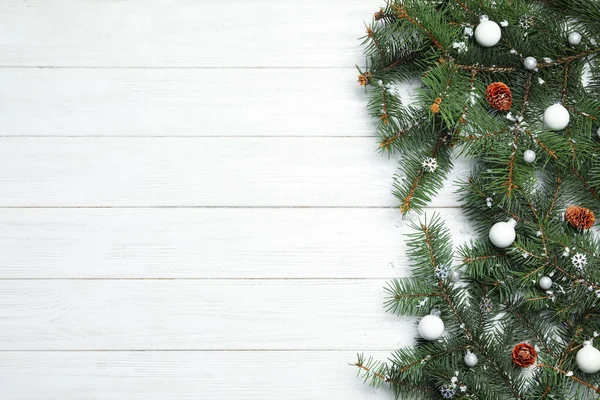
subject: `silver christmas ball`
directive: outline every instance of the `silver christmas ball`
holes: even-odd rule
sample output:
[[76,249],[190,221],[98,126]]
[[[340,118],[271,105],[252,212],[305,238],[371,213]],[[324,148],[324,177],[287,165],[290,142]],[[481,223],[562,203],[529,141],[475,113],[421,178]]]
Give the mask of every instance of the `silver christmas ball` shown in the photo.
[[469,351],[468,350],[464,358],[464,360],[465,364],[469,367],[473,367],[478,364],[478,360],[477,356]]
[[461,271],[452,271],[450,278],[452,282],[457,282],[461,280],[462,275]]
[[569,44],[573,45],[574,46],[578,45],[581,43],[582,37],[580,33],[576,32],[573,32],[569,34],[568,39]]
[[534,162],[536,158],[536,154],[534,151],[530,150],[526,150],[523,155],[523,157],[524,161],[528,163],[532,163]]
[[600,139],[600,128],[599,127],[597,131],[597,135]]
[[553,283],[551,278],[546,276],[543,276],[539,281],[539,287],[544,290],[546,290],[550,289]]
[[528,56],[530,57],[526,57],[523,62],[524,67],[528,70],[533,70],[537,68],[537,61],[534,57]]

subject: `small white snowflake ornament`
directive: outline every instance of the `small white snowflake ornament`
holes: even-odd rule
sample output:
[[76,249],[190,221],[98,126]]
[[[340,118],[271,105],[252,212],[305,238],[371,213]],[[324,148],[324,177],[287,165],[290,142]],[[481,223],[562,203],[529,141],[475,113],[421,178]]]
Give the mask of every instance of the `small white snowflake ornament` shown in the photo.
[[422,165],[425,171],[428,172],[435,172],[438,166],[437,164],[437,160],[434,158],[428,157],[423,161]]
[[587,258],[585,254],[580,253],[576,253],[576,254],[572,256],[571,261],[573,266],[580,271],[584,269],[584,268],[587,264]]

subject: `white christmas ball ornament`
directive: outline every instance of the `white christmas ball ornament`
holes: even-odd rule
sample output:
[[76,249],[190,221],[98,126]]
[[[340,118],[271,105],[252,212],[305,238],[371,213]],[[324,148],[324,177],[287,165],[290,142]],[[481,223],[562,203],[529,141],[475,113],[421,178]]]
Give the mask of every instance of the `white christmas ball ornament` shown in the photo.
[[534,151],[530,150],[526,150],[523,155],[523,157],[524,161],[528,163],[532,163],[534,162],[536,158],[536,154]]
[[475,30],[475,39],[481,46],[486,47],[493,47],[500,41],[501,37],[501,30],[499,25],[495,22],[490,20],[485,16],[481,18],[480,23]]
[[526,57],[523,62],[524,67],[528,70],[535,70],[537,67],[537,61],[534,57],[528,56],[530,57]]
[[469,351],[468,350],[464,358],[464,360],[465,364],[469,367],[473,367],[478,364],[478,360],[477,356]]
[[499,222],[493,225],[489,232],[489,238],[493,245],[499,248],[507,248],[515,241],[516,235],[515,229],[516,223],[515,219],[511,219],[507,222]]
[[579,369],[583,372],[592,374],[600,371],[600,351],[594,347],[587,341],[582,348],[577,352],[576,359]]
[[435,310],[431,312],[433,313],[425,316],[419,321],[418,328],[418,332],[421,337],[426,340],[431,341],[439,339],[442,335],[444,331],[444,325],[443,321],[439,317],[439,311]]
[[543,277],[539,279],[539,287],[544,290],[547,290],[551,288],[552,284],[553,283],[551,278],[546,276]]
[[597,135],[600,139],[600,128],[599,127],[597,131]]
[[545,109],[543,118],[544,124],[551,130],[555,131],[559,131],[564,129],[568,126],[570,119],[569,113],[565,107],[558,103],[557,103]]
[[569,34],[568,39],[569,44],[573,45],[574,46],[578,45],[581,43],[582,37],[580,33],[576,32],[573,32]]

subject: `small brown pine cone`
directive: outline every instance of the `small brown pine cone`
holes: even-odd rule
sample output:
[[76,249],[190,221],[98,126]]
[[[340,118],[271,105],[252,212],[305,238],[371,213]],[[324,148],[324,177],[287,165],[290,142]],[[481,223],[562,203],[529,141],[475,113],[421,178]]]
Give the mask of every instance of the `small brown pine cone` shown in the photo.
[[488,102],[492,107],[501,111],[506,111],[510,109],[512,102],[512,94],[509,87],[505,84],[501,82],[495,82],[489,85],[488,85],[486,93]]
[[579,206],[568,206],[565,212],[565,219],[569,224],[578,229],[584,230],[590,228],[594,225],[595,221],[595,216],[592,210]]
[[439,113],[440,111],[440,107],[437,103],[433,103],[430,107],[431,112],[435,114]]
[[358,75],[358,79],[357,80],[361,86],[365,86],[369,84],[371,76],[372,76],[371,73],[367,72],[366,73]]
[[515,364],[520,367],[525,368],[534,365],[536,361],[537,354],[534,347],[527,343],[520,343],[515,346],[512,351],[512,359]]
[[374,19],[377,20],[383,19],[385,16],[385,14],[383,10],[380,10],[374,14]]

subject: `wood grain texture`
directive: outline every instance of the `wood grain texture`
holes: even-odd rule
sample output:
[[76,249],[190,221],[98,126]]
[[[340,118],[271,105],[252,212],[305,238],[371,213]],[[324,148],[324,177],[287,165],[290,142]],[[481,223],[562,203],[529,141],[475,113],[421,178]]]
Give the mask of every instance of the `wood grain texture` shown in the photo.
[[[271,69],[58,69],[3,69],[0,75],[0,97],[3,101],[0,116],[0,135],[5,136],[270,136],[374,136],[374,126],[369,120],[365,109],[366,93],[356,82],[357,71],[353,68],[337,70]],[[408,95],[412,87],[406,86],[401,93]]]
[[[370,388],[357,378],[355,369],[347,364],[355,361],[357,355],[351,351],[331,352],[101,352],[1,352],[0,357],[0,373],[3,378],[0,387],[0,397],[4,400],[90,400],[112,400],[117,399],[140,400],[160,400],[169,399],[192,400],[202,399],[219,400],[253,400],[276,399],[299,400],[324,400],[341,399],[346,400],[393,399],[392,393],[384,388],[377,390]],[[390,355],[382,352],[370,353],[384,360]]]
[[382,350],[410,344],[415,331],[411,318],[401,318],[385,313],[382,308],[384,280],[237,280],[185,280],[163,281],[145,280],[123,281],[67,280],[17,280],[0,282],[0,350],[128,350],[132,349],[227,350],[261,349],[278,350],[298,349],[317,350],[345,349]]
[[359,62],[364,62],[358,39],[364,32],[363,21],[369,20],[382,4],[380,0],[283,0],[255,0],[251,1],[225,0],[217,2],[190,0],[134,0],[130,1],[58,0],[50,2],[43,0],[6,0],[0,3],[0,58],[2,65],[26,66],[213,67],[350,67]]
[[[377,146],[372,138],[314,138],[307,140],[299,138],[3,138],[0,142],[0,206],[218,206],[387,207],[397,206],[397,201],[391,193],[392,176],[397,169],[395,162],[375,153]],[[452,181],[467,176],[468,164],[461,164],[454,171],[447,185],[431,206],[456,206],[456,198]]]
[[[406,275],[409,271],[404,234],[408,233],[411,220],[418,221],[416,216],[402,217],[397,209],[285,209],[184,209],[0,209],[0,279],[40,278],[195,278],[387,278]],[[464,216],[453,209],[429,209],[428,214],[437,213],[446,220],[457,245],[471,236]]]

